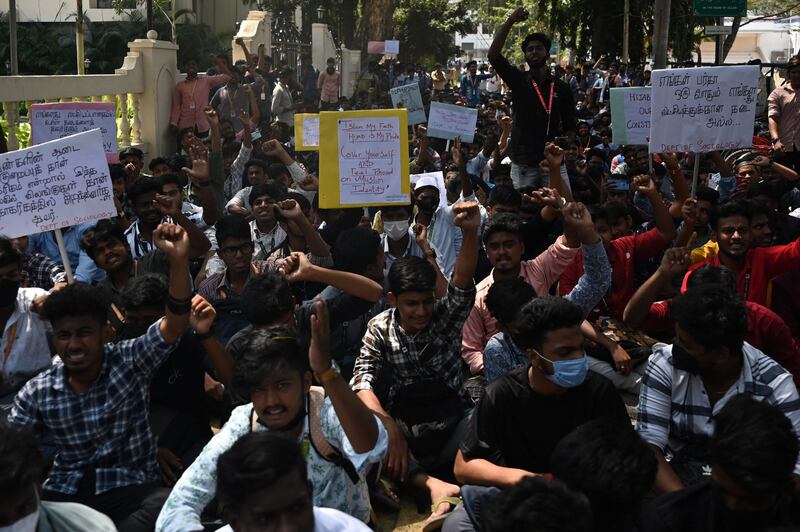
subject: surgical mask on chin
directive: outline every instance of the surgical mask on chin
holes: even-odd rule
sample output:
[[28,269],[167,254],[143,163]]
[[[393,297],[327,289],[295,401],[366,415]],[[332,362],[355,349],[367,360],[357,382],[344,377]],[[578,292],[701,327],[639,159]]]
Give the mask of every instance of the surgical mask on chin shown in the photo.
[[385,233],[389,239],[396,241],[401,239],[408,234],[409,226],[408,220],[402,220],[398,221],[384,221],[383,224]]
[[544,374],[545,378],[563,388],[574,388],[584,383],[589,369],[588,362],[588,358],[585,352],[582,358],[572,360],[552,361],[546,358],[537,352],[537,355],[542,359],[552,364],[555,372],[551,375]]

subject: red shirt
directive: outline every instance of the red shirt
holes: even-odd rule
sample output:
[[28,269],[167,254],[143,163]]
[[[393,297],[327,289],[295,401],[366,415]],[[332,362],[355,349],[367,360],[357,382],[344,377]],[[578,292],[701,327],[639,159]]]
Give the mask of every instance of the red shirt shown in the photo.
[[[800,387],[800,352],[791,331],[782,318],[769,309],[759,304],[747,301],[745,302],[748,312],[748,328],[745,340],[751,345],[755,347],[777,362],[792,375],[795,383]],[[673,327],[669,317],[669,313],[672,300],[666,300],[651,305],[648,315],[641,328],[647,332],[658,332],[671,331]]]
[[[747,301],[754,302],[764,306],[770,307],[770,280],[792,269],[800,267],[800,239],[788,245],[752,248],[747,252],[744,265],[739,274],[737,281],[737,292]],[[693,271],[707,264],[721,267],[719,254],[690,267],[683,280],[682,291],[685,291],[688,278]]]
[[[669,243],[665,241],[656,228],[643,233],[627,236],[612,240],[606,249],[612,270],[612,282],[611,287],[606,295],[590,315],[589,320],[594,321],[600,316],[609,316],[621,320],[625,306],[636,290],[634,266],[636,261],[650,258],[657,255],[666,249]],[[567,294],[573,289],[584,272],[582,253],[580,251],[573,262],[569,264],[560,278],[559,289],[559,295],[563,296]]]

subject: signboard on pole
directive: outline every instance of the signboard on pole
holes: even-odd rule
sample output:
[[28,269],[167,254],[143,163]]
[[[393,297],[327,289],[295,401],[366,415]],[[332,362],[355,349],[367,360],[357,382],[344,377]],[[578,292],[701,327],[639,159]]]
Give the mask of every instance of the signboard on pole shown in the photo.
[[695,16],[724,17],[746,16],[747,12],[747,0],[693,0],[693,10]]
[[39,144],[97,128],[102,131],[103,147],[109,163],[118,162],[116,111],[114,102],[67,102],[57,103],[32,104],[30,110],[31,132],[31,144]]
[[656,70],[652,74],[650,153],[675,152],[706,152],[752,146],[752,140],[758,87],[759,67],[755,65]]
[[410,196],[407,110],[383,110],[320,113],[320,136],[327,140],[320,147],[320,179],[319,206],[324,209],[369,206],[394,205],[409,205]]
[[651,106],[651,89],[647,87],[637,87],[633,88],[610,88],[610,96],[613,138],[616,144],[628,144],[645,145],[649,143]]
[[384,43],[384,50],[386,54],[392,54],[396,55],[399,54],[400,44],[400,40],[385,40]]
[[404,108],[408,110],[408,124],[413,125],[426,122],[427,120],[421,95],[418,82],[408,84],[388,90],[392,100],[392,106],[397,109]]
[[319,114],[295,113],[295,147],[296,151],[312,151],[319,150],[319,135],[320,121]]
[[100,128],[36,145],[22,150],[0,154],[0,234],[10,238],[59,229],[88,221],[114,217],[118,213],[114,203],[112,186]]
[[436,102],[431,102],[429,116],[427,134],[428,137],[452,140],[460,136],[463,143],[472,143],[474,135],[478,112],[477,109],[461,106]]
[[726,35],[732,33],[732,26],[705,26],[704,31],[704,35]]

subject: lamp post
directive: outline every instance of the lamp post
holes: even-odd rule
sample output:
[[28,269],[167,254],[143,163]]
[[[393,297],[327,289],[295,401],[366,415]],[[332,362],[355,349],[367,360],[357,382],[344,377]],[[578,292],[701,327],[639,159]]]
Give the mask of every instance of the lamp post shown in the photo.
[[91,64],[91,59],[89,59],[88,57],[84,59],[84,71],[85,73],[89,73],[89,71]]
[[322,23],[325,12],[325,8],[321,5],[317,7],[317,21]]
[[11,63],[10,59],[7,59],[5,62],[6,74],[8,76],[12,75],[11,74]]

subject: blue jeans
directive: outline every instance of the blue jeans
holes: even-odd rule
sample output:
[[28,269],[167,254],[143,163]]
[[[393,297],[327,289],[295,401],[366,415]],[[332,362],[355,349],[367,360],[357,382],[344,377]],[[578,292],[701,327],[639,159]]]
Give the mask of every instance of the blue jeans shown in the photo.
[[448,517],[445,521],[442,528],[442,532],[455,532],[481,530],[481,513],[485,503],[503,492],[499,488],[473,485],[466,485],[461,488],[461,493],[463,504],[458,506]]

